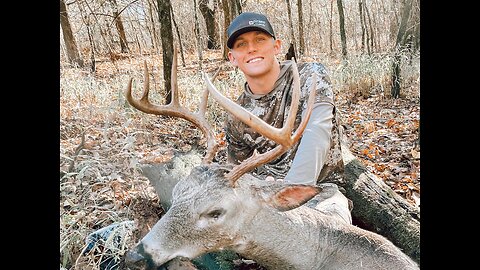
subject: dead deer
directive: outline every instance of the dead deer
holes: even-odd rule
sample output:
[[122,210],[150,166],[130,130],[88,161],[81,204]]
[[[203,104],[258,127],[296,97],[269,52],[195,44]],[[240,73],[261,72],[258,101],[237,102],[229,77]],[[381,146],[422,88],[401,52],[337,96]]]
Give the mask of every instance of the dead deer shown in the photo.
[[[148,100],[148,72],[146,71],[143,97],[138,101],[133,98],[131,92],[131,79],[127,87],[126,96],[131,105],[145,113],[181,117],[195,124],[207,136],[207,152],[201,164],[193,169],[188,177],[179,181],[175,186],[172,193],[172,205],[151,230],[125,257],[126,264],[132,269],[154,269],[177,257],[194,258],[206,253],[227,249],[235,251],[244,257],[255,261],[268,269],[336,269],[419,269],[416,263],[384,237],[353,225],[341,219],[307,206],[307,202],[314,197],[318,199],[320,194],[328,193],[332,186],[321,186],[290,184],[274,181],[270,182],[256,178],[248,173],[257,166],[275,159],[299,140],[309,118],[313,105],[315,89],[310,89],[308,112],[295,132],[292,134],[294,119],[297,112],[300,92],[298,72],[295,65],[294,91],[288,119],[282,129],[272,127],[218,92],[206,74],[203,75],[207,85],[198,113],[192,113],[179,106],[176,79],[176,51],[172,72],[172,101],[169,105],[159,106],[151,104]],[[212,162],[218,147],[211,127],[204,117],[209,92],[221,106],[266,137],[278,143],[277,147],[263,154],[256,154],[237,165],[224,165]],[[312,83],[312,88],[317,84]]]

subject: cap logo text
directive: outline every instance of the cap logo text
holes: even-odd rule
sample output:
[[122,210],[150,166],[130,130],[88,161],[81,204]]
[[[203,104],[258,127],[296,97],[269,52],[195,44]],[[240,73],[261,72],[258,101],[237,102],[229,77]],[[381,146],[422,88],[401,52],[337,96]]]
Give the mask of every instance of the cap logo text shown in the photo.
[[248,24],[251,25],[257,26],[261,26],[265,27],[266,23],[266,22],[262,20],[258,20],[256,19],[254,20],[248,21]]

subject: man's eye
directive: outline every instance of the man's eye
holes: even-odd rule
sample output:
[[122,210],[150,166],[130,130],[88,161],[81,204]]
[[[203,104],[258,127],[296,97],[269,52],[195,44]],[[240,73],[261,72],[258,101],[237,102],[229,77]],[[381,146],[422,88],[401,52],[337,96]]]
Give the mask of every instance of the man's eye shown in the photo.
[[239,42],[238,44],[237,42],[237,47],[244,47],[246,44],[246,42]]

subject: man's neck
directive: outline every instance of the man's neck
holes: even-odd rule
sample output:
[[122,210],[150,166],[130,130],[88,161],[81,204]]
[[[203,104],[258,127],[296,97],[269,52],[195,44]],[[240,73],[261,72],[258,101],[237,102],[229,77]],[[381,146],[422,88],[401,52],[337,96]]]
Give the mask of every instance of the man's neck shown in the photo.
[[279,62],[275,62],[275,63],[272,69],[267,73],[262,76],[256,77],[246,77],[247,83],[249,87],[253,94],[260,95],[265,95],[271,92],[280,74],[280,66]]

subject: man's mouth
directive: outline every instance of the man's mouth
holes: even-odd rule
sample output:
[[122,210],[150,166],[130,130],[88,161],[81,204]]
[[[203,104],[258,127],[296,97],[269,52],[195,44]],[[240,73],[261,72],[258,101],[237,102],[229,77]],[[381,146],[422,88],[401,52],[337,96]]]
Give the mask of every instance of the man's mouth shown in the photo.
[[256,57],[254,58],[253,58],[247,61],[247,63],[253,63],[263,60],[263,57]]

